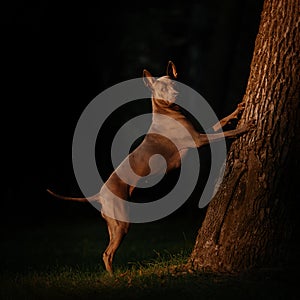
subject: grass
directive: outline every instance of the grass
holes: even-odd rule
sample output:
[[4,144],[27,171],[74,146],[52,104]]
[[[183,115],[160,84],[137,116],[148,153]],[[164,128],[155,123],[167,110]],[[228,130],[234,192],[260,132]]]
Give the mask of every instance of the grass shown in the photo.
[[180,299],[281,299],[293,299],[295,290],[291,289],[291,279],[284,273],[265,270],[254,276],[249,274],[238,277],[205,273],[195,273],[181,268],[186,263],[192,249],[199,225],[196,219],[188,218],[173,218],[145,224],[133,224],[131,229],[117,253],[115,260],[115,276],[111,276],[105,272],[101,257],[108,240],[105,224],[101,218],[79,219],[74,217],[63,221],[56,220],[43,222],[38,226],[14,226],[9,229],[2,227],[1,232],[1,263],[0,286],[0,299],[161,299],[165,298]]

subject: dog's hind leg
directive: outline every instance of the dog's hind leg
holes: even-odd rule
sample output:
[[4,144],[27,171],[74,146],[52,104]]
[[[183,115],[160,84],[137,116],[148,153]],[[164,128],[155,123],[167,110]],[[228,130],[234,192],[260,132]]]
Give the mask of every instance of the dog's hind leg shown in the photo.
[[105,216],[105,220],[106,220],[110,239],[107,247],[103,254],[103,261],[105,265],[106,270],[111,274],[113,274],[113,270],[112,266],[114,255],[121,243],[124,237],[127,233],[129,229],[129,223],[119,221]]

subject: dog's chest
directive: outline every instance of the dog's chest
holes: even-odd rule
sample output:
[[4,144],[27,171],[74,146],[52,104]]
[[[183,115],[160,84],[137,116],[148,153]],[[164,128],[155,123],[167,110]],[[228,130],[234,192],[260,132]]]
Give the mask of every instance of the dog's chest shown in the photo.
[[190,124],[181,116],[178,118],[167,116],[169,115],[154,113],[152,123],[149,129],[149,133],[155,134],[159,134],[167,138],[176,145],[179,150],[183,148],[195,147],[195,142],[193,138],[193,135],[191,131]]

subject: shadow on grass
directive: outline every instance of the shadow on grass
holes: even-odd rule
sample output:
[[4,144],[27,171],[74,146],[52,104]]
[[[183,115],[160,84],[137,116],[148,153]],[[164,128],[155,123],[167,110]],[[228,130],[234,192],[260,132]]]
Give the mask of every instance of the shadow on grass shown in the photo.
[[157,222],[142,224],[133,224],[129,233],[118,251],[114,262],[116,271],[113,278],[105,272],[101,257],[108,241],[106,225],[101,218],[70,218],[63,220],[51,220],[38,225],[14,226],[9,229],[2,227],[1,254],[0,299],[163,299],[167,298],[180,299],[293,299],[296,285],[294,280],[285,272],[273,270],[265,270],[255,274],[245,274],[237,277],[204,273],[194,273],[180,269],[186,262],[192,249],[199,225],[197,218],[184,217],[168,218]]

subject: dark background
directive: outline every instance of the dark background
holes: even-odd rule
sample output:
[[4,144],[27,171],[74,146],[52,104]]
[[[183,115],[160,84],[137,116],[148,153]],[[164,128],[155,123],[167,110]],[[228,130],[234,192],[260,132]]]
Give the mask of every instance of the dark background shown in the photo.
[[[240,0],[212,1],[124,2],[54,1],[12,1],[1,7],[1,65],[2,81],[1,98],[2,116],[1,120],[2,170],[1,220],[7,223],[21,222],[38,224],[46,220],[77,214],[95,214],[93,206],[83,207],[55,200],[46,193],[46,188],[50,188],[60,193],[81,196],[73,174],[71,153],[73,133],[79,116],[88,103],[103,90],[121,81],[142,76],[142,72],[145,67],[155,76],[164,75],[168,60],[172,60],[177,66],[178,80],[195,89],[207,100],[220,118],[231,112],[242,99],[246,87],[255,39],[258,29],[263,1]],[[103,175],[107,177],[110,171],[109,153],[102,153],[106,159],[100,158]],[[141,101],[141,106],[128,107],[128,116],[151,108],[147,103]],[[109,131],[99,138],[104,145],[109,138]],[[116,121],[120,116],[114,115]]]

